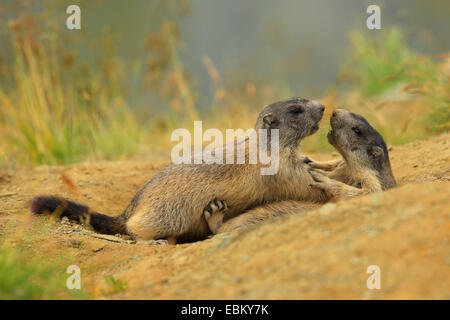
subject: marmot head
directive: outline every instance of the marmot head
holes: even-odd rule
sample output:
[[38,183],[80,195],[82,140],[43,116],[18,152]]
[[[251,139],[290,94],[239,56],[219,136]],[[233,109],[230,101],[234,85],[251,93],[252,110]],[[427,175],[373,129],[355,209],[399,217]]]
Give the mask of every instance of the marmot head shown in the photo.
[[299,98],[292,98],[292,99],[276,102],[264,107],[256,122],[255,129],[279,129],[280,146],[287,147],[291,146],[296,147],[300,140],[316,132],[319,128],[318,124],[322,118],[325,107],[319,102],[311,100]]
[[337,109],[332,114],[330,119],[331,129],[327,136],[328,142],[335,147],[344,158],[350,166],[356,164],[360,167],[372,169],[378,172],[385,190],[396,185],[391,169],[387,147],[385,142],[381,135],[371,126],[365,118],[360,115],[341,109]]

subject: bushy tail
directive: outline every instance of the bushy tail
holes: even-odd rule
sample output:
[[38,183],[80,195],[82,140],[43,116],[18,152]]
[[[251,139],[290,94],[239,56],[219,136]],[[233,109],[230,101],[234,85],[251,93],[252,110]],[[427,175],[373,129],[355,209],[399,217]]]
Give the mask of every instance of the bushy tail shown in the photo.
[[92,226],[95,231],[105,234],[127,234],[125,224],[125,220],[122,216],[112,217],[97,212],[93,212],[86,206],[70,201],[66,199],[54,196],[40,196],[33,199],[31,206],[31,211],[37,214],[41,214],[45,213],[50,214],[55,214],[61,217],[66,217],[70,220],[85,224]]

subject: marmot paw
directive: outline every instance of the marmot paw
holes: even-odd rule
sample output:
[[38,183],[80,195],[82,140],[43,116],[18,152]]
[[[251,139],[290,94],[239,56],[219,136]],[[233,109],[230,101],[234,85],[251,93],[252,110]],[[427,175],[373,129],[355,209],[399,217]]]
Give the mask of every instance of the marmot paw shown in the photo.
[[225,212],[228,208],[226,202],[222,200],[216,199],[215,199],[209,203],[206,207],[203,212],[206,221],[210,229],[213,234],[216,234],[218,230],[221,226],[223,223],[223,218],[225,214]]
[[329,188],[328,187],[329,178],[322,174],[314,170],[310,170],[308,171],[312,177],[314,181],[314,183],[309,184],[309,187],[325,190]]

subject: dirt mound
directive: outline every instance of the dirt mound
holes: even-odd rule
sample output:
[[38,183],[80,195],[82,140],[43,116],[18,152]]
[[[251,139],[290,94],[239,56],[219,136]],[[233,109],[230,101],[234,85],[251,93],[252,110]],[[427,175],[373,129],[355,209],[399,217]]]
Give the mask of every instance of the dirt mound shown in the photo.
[[[79,231],[77,225],[58,224],[45,242],[34,248],[36,255],[56,256],[63,252],[73,257],[71,264],[81,266],[83,289],[95,297],[100,297],[108,288],[104,280],[106,274],[126,284],[125,289],[110,292],[109,298],[183,299],[188,298],[221,299],[244,299],[355,298],[360,299],[383,298],[450,298],[450,219],[450,141],[447,134],[403,146],[395,146],[390,150],[393,170],[400,187],[390,191],[325,205],[319,209],[305,214],[279,218],[237,233],[219,235],[201,242],[172,246],[117,243],[91,237]],[[55,168],[42,167],[31,170],[20,170],[0,173],[0,228],[22,223],[24,217],[30,216],[27,206],[29,199],[38,194],[59,194],[91,205],[100,211],[112,215],[119,214],[142,184],[165,165],[164,163],[148,164],[142,160],[136,161],[124,161],[80,164]],[[369,290],[365,284],[369,275],[366,271],[369,265],[378,265],[381,271],[381,290]],[[330,154],[312,155],[318,159],[332,158]],[[31,217],[32,222],[41,218]]]

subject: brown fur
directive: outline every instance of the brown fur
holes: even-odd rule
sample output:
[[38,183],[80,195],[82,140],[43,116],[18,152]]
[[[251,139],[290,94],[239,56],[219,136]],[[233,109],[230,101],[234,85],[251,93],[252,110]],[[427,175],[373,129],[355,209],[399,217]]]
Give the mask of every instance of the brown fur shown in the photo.
[[176,238],[180,242],[199,240],[206,238],[211,232],[203,211],[214,198],[223,199],[229,207],[223,218],[225,221],[249,209],[262,204],[290,199],[320,202],[324,202],[328,199],[323,191],[309,186],[315,182],[308,172],[308,168],[296,154],[301,139],[317,131],[319,122],[323,114],[324,107],[319,103],[303,99],[291,99],[266,106],[260,114],[254,129],[279,129],[280,146],[279,155],[279,169],[278,174],[263,176],[260,170],[264,165],[254,164],[171,164],[158,173],[140,189],[120,217],[120,221],[124,221],[125,232],[141,241],[156,239]]
[[308,202],[303,202],[292,200],[288,200],[284,201],[276,202],[257,207],[246,212],[222,224],[218,229],[217,233],[231,232],[246,227],[265,221],[269,219],[290,214],[300,214],[320,207],[323,204]]

